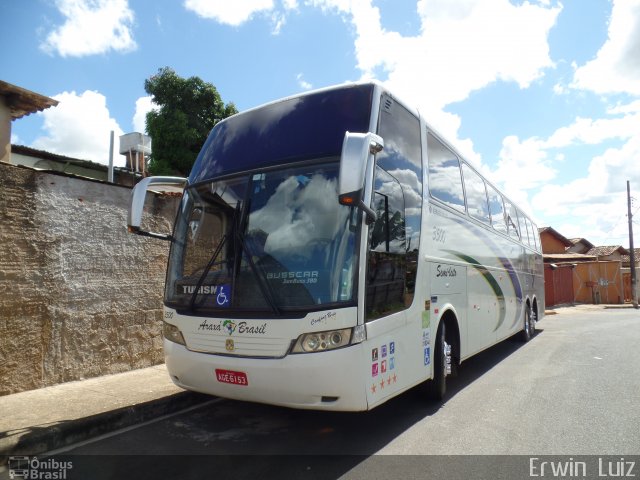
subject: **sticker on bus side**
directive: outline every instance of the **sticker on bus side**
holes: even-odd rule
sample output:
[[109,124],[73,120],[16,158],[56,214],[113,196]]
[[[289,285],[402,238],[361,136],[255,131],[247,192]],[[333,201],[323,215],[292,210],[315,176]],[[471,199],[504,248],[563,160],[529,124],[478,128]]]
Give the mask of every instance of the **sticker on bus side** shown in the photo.
[[423,329],[427,329],[430,328],[430,311],[428,310],[422,312],[422,327]]

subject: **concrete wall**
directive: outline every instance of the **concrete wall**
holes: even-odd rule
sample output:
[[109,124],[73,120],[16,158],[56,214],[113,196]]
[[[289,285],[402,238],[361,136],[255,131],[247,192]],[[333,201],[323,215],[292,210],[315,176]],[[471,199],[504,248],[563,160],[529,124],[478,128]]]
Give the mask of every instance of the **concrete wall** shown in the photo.
[[[162,296],[169,242],[127,234],[125,225],[130,193],[129,188],[52,174],[0,163],[0,320],[0,395],[47,386],[63,382],[150,366],[163,362],[161,334]],[[148,195],[147,201],[152,227],[157,231],[169,231],[179,198]]]

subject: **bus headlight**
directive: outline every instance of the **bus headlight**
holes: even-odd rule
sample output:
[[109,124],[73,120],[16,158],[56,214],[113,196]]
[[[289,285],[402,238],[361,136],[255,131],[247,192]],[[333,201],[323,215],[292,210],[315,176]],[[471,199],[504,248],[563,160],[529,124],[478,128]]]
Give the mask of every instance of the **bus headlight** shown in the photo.
[[292,353],[308,353],[325,351],[343,347],[351,344],[353,329],[344,329],[309,333],[301,335],[295,343]]
[[178,327],[169,323],[163,322],[163,335],[167,340],[186,346],[186,343],[182,334]]

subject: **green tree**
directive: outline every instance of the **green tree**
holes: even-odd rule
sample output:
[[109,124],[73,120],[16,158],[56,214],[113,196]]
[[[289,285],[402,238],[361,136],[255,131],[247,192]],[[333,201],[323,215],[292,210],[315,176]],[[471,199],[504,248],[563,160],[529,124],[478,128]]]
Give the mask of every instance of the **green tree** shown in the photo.
[[144,86],[146,92],[153,97],[153,101],[159,109],[147,112],[146,119],[147,134],[151,136],[153,149],[150,159],[149,170],[154,175],[175,175],[188,176],[198,154],[213,126],[223,119],[238,112],[233,103],[224,104],[215,86],[202,80],[198,77],[182,78],[170,67],[159,68],[158,73],[145,81]]

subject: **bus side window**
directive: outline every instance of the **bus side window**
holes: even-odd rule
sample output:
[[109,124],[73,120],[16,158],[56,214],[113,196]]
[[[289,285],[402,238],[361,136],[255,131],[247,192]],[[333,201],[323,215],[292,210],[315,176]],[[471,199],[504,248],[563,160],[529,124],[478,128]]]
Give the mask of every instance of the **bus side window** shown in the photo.
[[511,237],[519,241],[521,238],[519,227],[517,212],[514,206],[510,202],[505,200],[505,208],[507,216],[507,222],[508,232]]
[[407,267],[406,250],[405,207],[404,197],[400,182],[380,167],[376,167],[376,176],[374,186],[375,192],[372,207],[377,215],[377,219],[370,227],[367,275],[366,316],[370,320],[404,309],[405,280]]
[[539,236],[539,234],[537,226],[532,221],[531,225],[532,225],[534,244],[535,242],[535,248],[537,252],[541,251]]
[[522,219],[522,215],[512,203],[512,217],[521,241],[521,242],[526,243],[526,228]]
[[522,243],[527,247],[529,242],[528,237],[528,232],[526,223],[526,219],[520,210],[516,210],[519,221],[520,230]]
[[531,248],[535,248],[534,237],[534,236],[531,223],[529,219],[528,218],[523,216],[527,229],[528,244]]
[[489,205],[492,225],[494,229],[502,233],[507,233],[507,227],[505,219],[505,211],[502,195],[496,191],[491,185],[487,184],[487,187],[489,199]]
[[458,157],[435,137],[429,133],[427,138],[429,173],[429,190],[432,197],[457,210],[465,212],[465,203],[459,161]]
[[463,163],[462,167],[467,204],[469,215],[478,220],[489,225],[490,221],[489,208],[484,180],[480,176],[480,175],[470,168],[467,164]]

